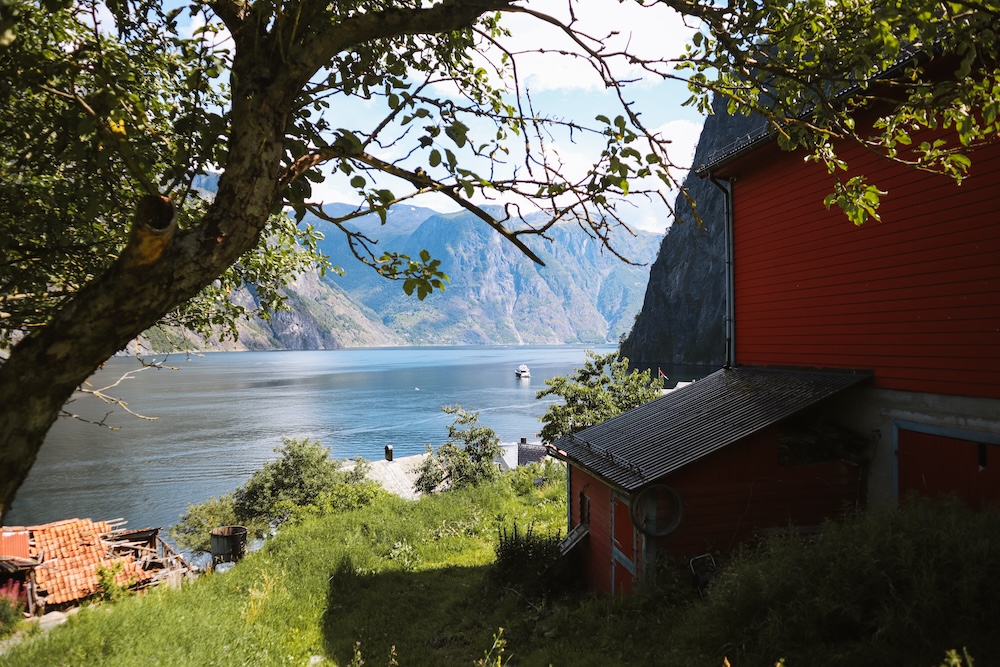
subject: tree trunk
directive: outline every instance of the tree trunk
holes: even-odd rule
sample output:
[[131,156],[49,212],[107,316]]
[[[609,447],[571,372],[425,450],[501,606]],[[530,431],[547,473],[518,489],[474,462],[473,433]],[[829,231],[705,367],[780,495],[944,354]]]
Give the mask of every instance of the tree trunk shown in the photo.
[[213,280],[243,254],[254,247],[274,205],[279,201],[278,182],[286,118],[283,110],[289,107],[288,99],[270,99],[258,90],[234,90],[233,115],[228,158],[215,199],[203,219],[185,231],[160,236],[134,233],[129,244],[109,270],[74,296],[45,326],[21,340],[0,368],[0,523],[10,508],[16,493],[30,471],[48,431],[75,390],[109,358]]
[[[222,1],[214,5],[232,33],[237,48],[232,67],[232,103],[226,162],[215,199],[203,219],[182,232],[135,236],[109,271],[76,294],[46,325],[20,341],[0,370],[0,522],[10,507],[16,493],[33,464],[47,432],[74,391],[112,355],[219,276],[230,265],[255,246],[273,208],[281,202],[279,184],[287,118],[302,87],[335,54],[368,41],[406,34],[433,34],[470,27],[482,13],[508,8],[510,0],[449,0],[436,6],[388,10],[372,15],[361,13],[338,22],[328,14],[306,32],[297,32],[297,25],[273,26],[277,33],[269,32],[265,5],[258,13],[252,4]],[[153,198],[146,201],[155,220],[161,212]]]

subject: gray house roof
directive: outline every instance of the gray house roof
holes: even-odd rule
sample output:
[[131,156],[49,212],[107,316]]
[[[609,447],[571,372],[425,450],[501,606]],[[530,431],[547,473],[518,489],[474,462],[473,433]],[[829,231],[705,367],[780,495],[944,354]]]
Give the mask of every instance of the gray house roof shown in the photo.
[[627,492],[635,491],[676,470],[871,377],[871,373],[854,371],[814,371],[747,368],[724,368],[700,380],[604,422],[558,440],[550,446],[558,457],[571,461]]

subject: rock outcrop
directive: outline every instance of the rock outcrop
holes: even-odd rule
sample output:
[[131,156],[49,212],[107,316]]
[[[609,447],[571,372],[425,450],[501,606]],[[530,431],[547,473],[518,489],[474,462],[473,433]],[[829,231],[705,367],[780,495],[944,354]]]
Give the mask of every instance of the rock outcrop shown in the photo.
[[[696,222],[689,205],[683,197],[678,197],[675,207],[677,217],[662,241],[658,256],[651,268],[643,305],[631,331],[621,345],[622,353],[636,366],[646,368],[692,365],[721,366],[725,361],[725,314],[726,308],[725,271],[725,198],[722,191],[710,180],[700,178],[692,171],[685,180],[685,187],[696,201],[701,223]],[[716,114],[707,118],[701,134],[693,162],[695,166],[707,163],[714,154],[760,131],[763,123],[759,118],[727,114],[723,105],[716,102]]]

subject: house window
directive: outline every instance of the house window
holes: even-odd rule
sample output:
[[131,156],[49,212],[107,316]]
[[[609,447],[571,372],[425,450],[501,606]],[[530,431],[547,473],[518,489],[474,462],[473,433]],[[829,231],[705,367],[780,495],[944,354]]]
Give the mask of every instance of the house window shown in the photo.
[[582,524],[590,524],[590,504],[589,497],[587,496],[581,491],[579,495],[579,522]]

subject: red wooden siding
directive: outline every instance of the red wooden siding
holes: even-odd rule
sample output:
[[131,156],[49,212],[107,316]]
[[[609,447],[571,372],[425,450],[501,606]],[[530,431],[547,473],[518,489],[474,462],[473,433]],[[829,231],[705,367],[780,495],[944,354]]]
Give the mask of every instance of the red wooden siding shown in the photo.
[[578,547],[582,552],[582,560],[585,565],[585,577],[588,585],[591,589],[602,592],[612,592],[612,565],[611,542],[612,529],[611,510],[611,488],[575,466],[569,465],[570,480],[571,518],[572,527],[580,523],[579,500],[581,492],[589,499],[590,511],[590,533],[585,542]]
[[861,468],[840,462],[783,467],[778,461],[777,430],[771,428],[732,445],[667,476],[663,481],[679,493],[684,509],[683,521],[676,532],[660,540],[657,547],[672,556],[688,558],[708,552],[726,552],[740,542],[752,537],[758,529],[819,525],[826,519],[841,516],[847,507],[853,507],[862,502],[864,481]]
[[901,500],[911,493],[929,496],[950,495],[954,496],[976,511],[984,506],[1000,504],[1000,446],[902,429],[898,431],[898,489]]
[[855,149],[842,151],[852,168],[883,189],[882,221],[854,227],[836,207],[827,212],[822,201],[834,185],[822,166],[803,162],[802,153],[780,153],[771,146],[754,152],[752,161],[732,166],[734,181],[736,364],[875,369],[875,387],[1000,399],[1000,216],[997,212],[1000,178],[1000,144],[975,152],[971,177],[957,188],[949,179],[904,168]]
[[639,537],[631,518],[627,499],[620,497],[616,494],[612,494],[612,517],[613,521],[612,532],[612,561],[613,561],[611,590],[616,594],[628,594],[632,592],[639,576],[637,552],[637,544]]
[[683,507],[683,521],[676,532],[653,543],[636,532],[630,518],[627,504],[617,497],[608,485],[571,464],[571,524],[579,524],[580,493],[585,494],[590,501],[590,532],[587,542],[581,545],[586,581],[592,589],[603,592],[630,593],[635,583],[643,581],[643,558],[647,557],[646,548],[653,548],[670,556],[688,558],[708,552],[725,552],[762,529],[818,525],[828,518],[835,518],[863,502],[864,478],[860,467],[838,462],[785,467],[779,464],[777,429],[772,428],[730,446],[661,479],[679,494]]

